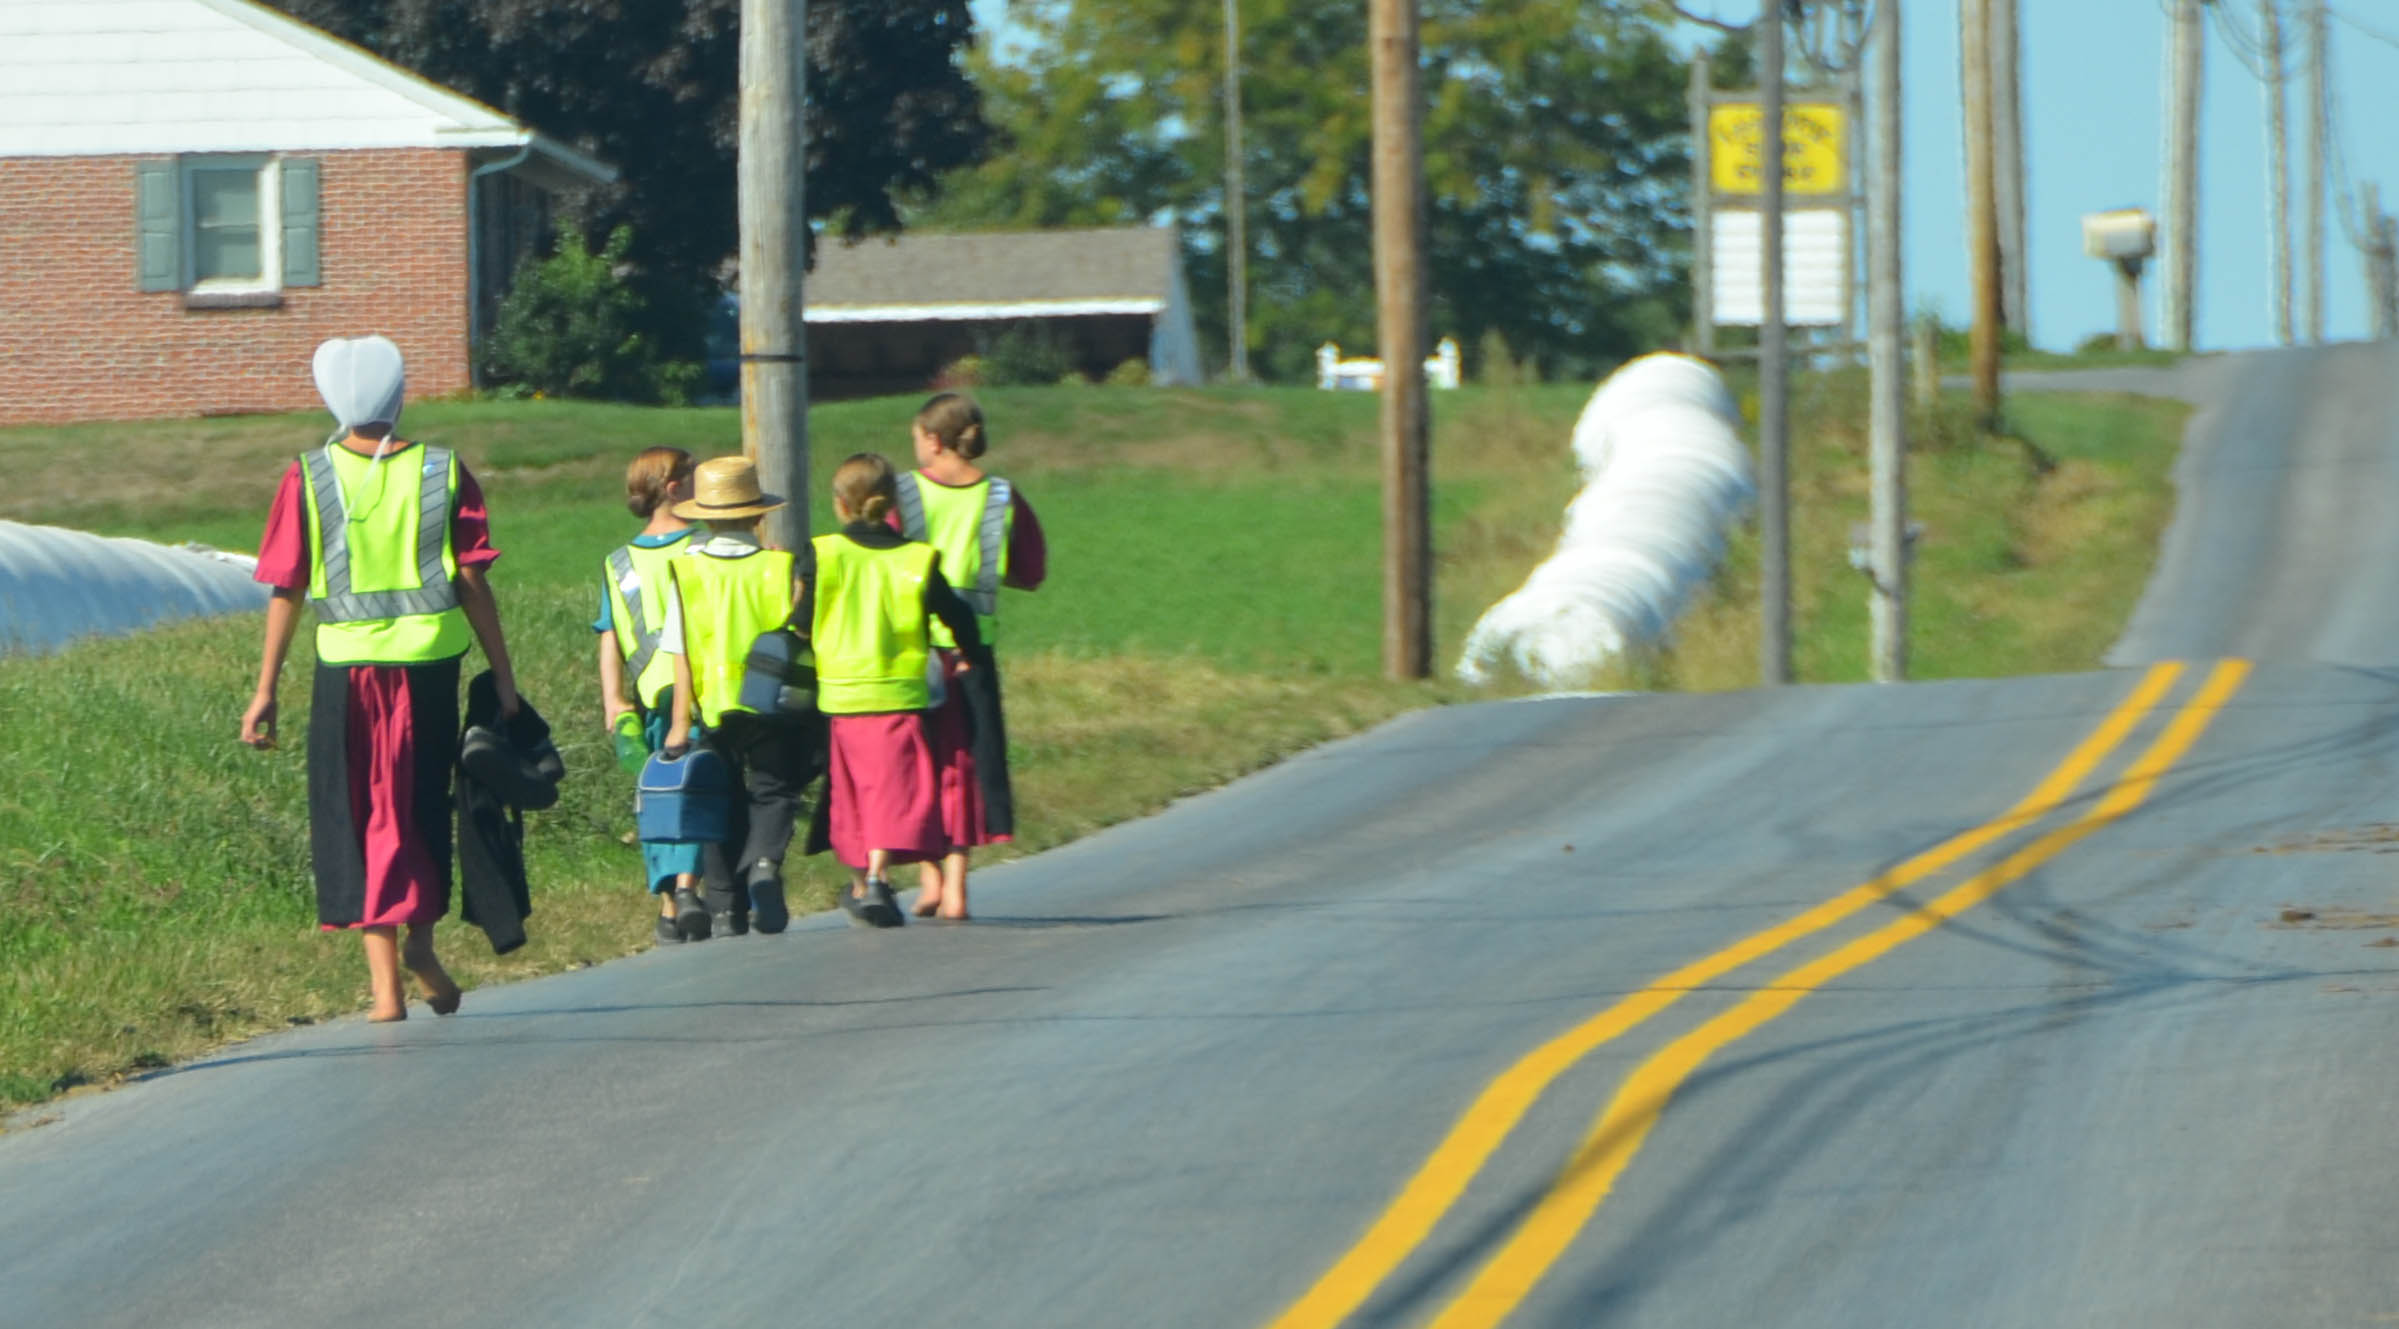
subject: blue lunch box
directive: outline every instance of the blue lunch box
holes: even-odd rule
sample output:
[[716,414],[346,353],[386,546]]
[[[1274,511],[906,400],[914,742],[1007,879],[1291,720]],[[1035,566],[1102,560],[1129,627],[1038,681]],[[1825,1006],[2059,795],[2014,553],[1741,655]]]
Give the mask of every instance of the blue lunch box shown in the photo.
[[696,744],[678,759],[657,752],[649,756],[638,776],[635,805],[638,837],[644,842],[723,841],[729,834],[732,788],[731,772],[725,760],[715,751]]

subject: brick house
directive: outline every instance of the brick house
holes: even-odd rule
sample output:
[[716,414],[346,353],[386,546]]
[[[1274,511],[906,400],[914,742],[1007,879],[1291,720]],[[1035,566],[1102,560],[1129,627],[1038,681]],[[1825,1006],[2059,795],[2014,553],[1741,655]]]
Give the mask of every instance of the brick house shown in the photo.
[[412,396],[439,395],[471,386],[471,347],[522,254],[546,241],[553,198],[615,178],[613,170],[489,109],[250,0],[8,0],[0,5],[0,425],[295,410],[317,406],[308,358],[323,337],[384,332],[407,353]]
[[1077,371],[1098,379],[1129,360],[1146,361],[1153,384],[1194,385],[1205,378],[1175,229],[1133,226],[1002,233],[915,233],[849,244],[821,238],[804,291],[812,394],[833,397],[914,391],[930,383],[943,367],[1010,334],[1042,336],[1054,342]]

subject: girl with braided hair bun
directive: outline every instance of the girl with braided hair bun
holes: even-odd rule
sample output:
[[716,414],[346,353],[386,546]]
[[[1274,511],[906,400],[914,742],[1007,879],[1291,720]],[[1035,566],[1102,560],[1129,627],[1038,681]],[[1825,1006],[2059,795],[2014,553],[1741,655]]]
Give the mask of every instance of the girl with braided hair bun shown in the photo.
[[816,663],[819,707],[828,718],[827,828],[830,847],[852,873],[842,905],[861,924],[887,928],[904,923],[887,874],[892,864],[938,860],[951,848],[942,824],[936,768],[926,729],[934,623],[946,628],[969,666],[988,664],[973,610],[951,589],[934,548],[893,531],[888,520],[897,499],[894,470],[882,456],[859,453],[845,460],[833,475],[832,504],[842,530],[813,539],[803,598]]

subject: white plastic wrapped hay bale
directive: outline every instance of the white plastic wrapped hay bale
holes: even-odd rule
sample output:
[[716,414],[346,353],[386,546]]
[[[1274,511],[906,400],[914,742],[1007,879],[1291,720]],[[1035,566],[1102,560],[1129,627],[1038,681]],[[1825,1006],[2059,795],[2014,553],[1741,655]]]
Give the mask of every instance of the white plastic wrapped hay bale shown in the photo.
[[0,521],[0,654],[49,651],[81,636],[123,634],[176,619],[255,611],[264,605],[268,591],[250,578],[255,560],[225,553],[130,539],[102,537],[67,529]]
[[1470,634],[1456,671],[1465,682],[1483,683],[1508,670],[1547,687],[1575,687],[1611,660],[1661,640],[1722,557],[1726,533],[1755,500],[1750,456],[1738,433],[1738,407],[1714,367],[1691,357],[1663,353],[1634,360],[1598,387],[1578,419],[1571,442],[1586,485],[1568,506],[1558,547],[1517,590],[1487,610]]
[[1628,419],[1649,409],[1679,407],[1699,410],[1723,422],[1728,431],[1738,430],[1738,405],[1714,368],[1702,360],[1675,353],[1655,353],[1630,361],[1597,388],[1578,419],[1573,438],[1574,450],[1588,480],[1605,467],[1614,444],[1613,431]]

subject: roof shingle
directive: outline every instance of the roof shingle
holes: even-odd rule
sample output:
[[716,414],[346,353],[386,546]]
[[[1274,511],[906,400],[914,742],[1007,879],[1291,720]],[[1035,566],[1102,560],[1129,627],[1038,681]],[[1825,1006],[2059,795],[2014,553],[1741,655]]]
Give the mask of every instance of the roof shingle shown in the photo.
[[811,311],[856,307],[917,306],[986,306],[1049,302],[1154,301],[1163,306],[1172,302],[1181,257],[1174,229],[1142,226],[998,233],[904,234],[893,239],[872,238],[856,244],[820,238],[815,268],[807,279],[806,302]]

